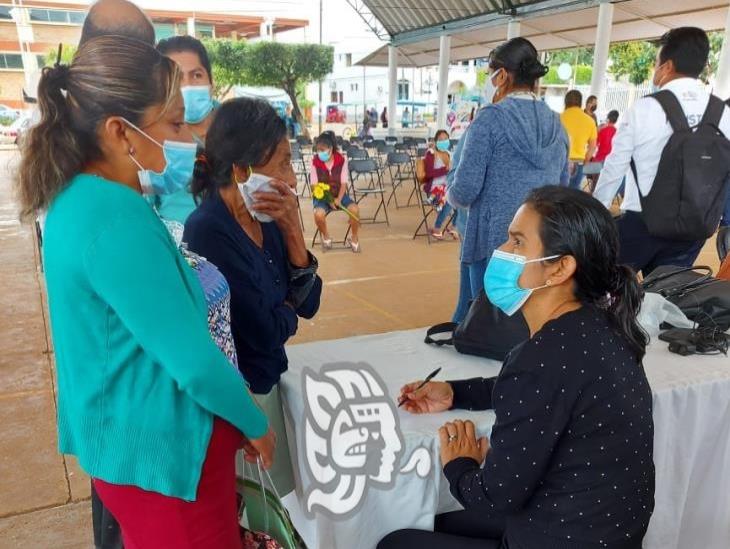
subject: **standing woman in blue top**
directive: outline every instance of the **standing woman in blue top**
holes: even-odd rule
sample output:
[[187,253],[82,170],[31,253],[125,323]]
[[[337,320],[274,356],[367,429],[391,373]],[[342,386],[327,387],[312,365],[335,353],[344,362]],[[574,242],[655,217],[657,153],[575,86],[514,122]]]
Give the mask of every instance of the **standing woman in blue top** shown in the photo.
[[93,480],[102,501],[120,523],[126,546],[141,548],[174,547],[241,547],[236,514],[234,454],[243,445],[252,460],[259,456],[270,466],[275,441],[265,417],[252,398],[243,379],[212,340],[208,330],[206,300],[199,281],[142,194],[174,192],[190,176],[196,151],[184,123],[178,67],[148,44],[116,35],[91,39],[79,48],[70,66],[60,65],[44,69],[38,91],[41,122],[30,131],[22,155],[17,187],[23,216],[47,209],[43,253],[58,377],[58,427],[60,452],[73,454]]
[[536,49],[528,40],[518,37],[503,44],[491,52],[489,66],[491,83],[496,87],[493,103],[480,110],[464,137],[462,157],[447,195],[448,202],[457,208],[469,208],[469,213],[462,245],[462,262],[468,265],[473,299],[478,295],[488,259],[501,242],[512,217],[531,189],[545,185],[567,182],[568,140],[558,115],[535,95],[537,81],[549,70],[540,63]]
[[[219,104],[212,96],[213,83],[211,66],[206,48],[199,39],[189,36],[175,36],[160,41],[157,46],[158,51],[178,64],[181,71],[181,90],[185,107],[184,120],[195,142],[199,147],[204,148],[206,135]],[[188,185],[176,193],[156,197],[154,203],[161,217],[184,224],[188,217],[197,206],[194,201]]]
[[228,280],[231,292],[231,324],[240,369],[270,420],[279,440],[271,476],[281,494],[289,493],[294,486],[278,383],[288,364],[284,344],[296,333],[299,317],[312,318],[319,308],[322,284],[317,274],[317,261],[306,248],[299,220],[296,196],[292,192],[296,185],[296,178],[291,165],[291,153],[285,122],[266,101],[238,97],[223,104],[208,132],[205,157],[198,162],[192,188],[201,204],[187,221],[183,238],[191,250],[212,262]]

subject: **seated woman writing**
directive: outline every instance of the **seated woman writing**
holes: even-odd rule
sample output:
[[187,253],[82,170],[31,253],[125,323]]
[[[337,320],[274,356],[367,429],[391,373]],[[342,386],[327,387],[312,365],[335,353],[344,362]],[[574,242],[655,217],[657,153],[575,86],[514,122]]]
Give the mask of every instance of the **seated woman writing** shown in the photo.
[[522,310],[532,337],[509,354],[498,377],[450,382],[431,382],[418,391],[413,383],[401,389],[410,413],[432,413],[451,409],[494,410],[497,417],[489,438],[477,438],[472,421],[446,423],[440,430],[441,459],[451,492],[466,510],[436,516],[435,532],[404,530],[389,534],[377,547],[500,548],[639,549],[654,506],[654,486],[652,395],[641,363],[648,338],[635,320],[643,294],[632,270],[616,265],[618,234],[608,211],[589,195],[563,187],[544,187],[533,190],[509,226],[509,240],[495,251],[485,273],[485,288],[490,301],[509,315]]
[[335,137],[333,132],[324,132],[317,139],[315,144],[316,153],[312,161],[311,174],[311,184],[322,183],[328,185],[332,197],[332,201],[317,197],[317,188],[314,192],[313,203],[315,223],[322,236],[323,250],[332,249],[332,240],[329,233],[326,218],[329,212],[339,209],[347,209],[352,234],[348,243],[354,253],[360,253],[359,232],[359,208],[356,202],[347,194],[348,174],[348,162],[346,157],[339,152]]

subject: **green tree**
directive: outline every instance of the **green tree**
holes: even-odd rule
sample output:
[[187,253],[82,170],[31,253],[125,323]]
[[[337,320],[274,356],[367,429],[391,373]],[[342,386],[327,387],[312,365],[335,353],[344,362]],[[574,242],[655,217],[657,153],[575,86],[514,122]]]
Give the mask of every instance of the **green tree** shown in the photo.
[[592,47],[579,47],[575,48],[554,51],[548,53],[547,60],[547,66],[557,66],[563,63],[567,63],[571,65],[585,65],[592,66],[593,62],[594,50]]
[[654,44],[644,41],[629,42],[617,43],[610,46],[609,53],[609,57],[611,61],[610,71],[617,79],[626,75],[631,83],[637,85],[643,84],[649,77],[653,69],[655,63],[657,48]]
[[302,127],[304,132],[308,134],[299,102],[298,87],[323,78],[332,71],[334,56],[334,51],[332,47],[315,44],[285,44],[274,42],[259,42],[247,46],[243,61],[244,69],[244,79],[247,84],[258,86],[271,86],[283,89],[290,98],[292,105],[292,113],[295,119]]
[[[61,55],[61,64],[70,64],[77,50],[76,46],[63,44]],[[58,56],[58,47],[54,47],[43,56],[43,66],[51,66],[56,63]]]
[[230,91],[233,86],[246,84],[245,75],[245,62],[247,47],[247,43],[243,41],[224,39],[210,39],[203,41],[211,61],[213,84],[213,94],[219,99],[223,99]]
[[715,75],[718,69],[719,63],[719,59],[723,43],[723,32],[713,32],[708,34],[710,45],[710,53],[707,66],[701,77],[705,82],[709,81],[710,76]]

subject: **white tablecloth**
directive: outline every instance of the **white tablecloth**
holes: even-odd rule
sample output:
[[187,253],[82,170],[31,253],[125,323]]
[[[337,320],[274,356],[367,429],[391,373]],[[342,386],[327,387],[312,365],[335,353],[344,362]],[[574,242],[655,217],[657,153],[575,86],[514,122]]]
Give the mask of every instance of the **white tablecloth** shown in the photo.
[[[298,490],[283,499],[310,549],[372,549],[386,533],[403,528],[432,529],[434,515],[460,508],[450,494],[439,464],[437,429],[446,421],[461,418],[474,420],[480,434],[489,434],[495,413],[455,411],[440,414],[415,416],[400,411],[400,422],[405,448],[401,465],[416,447],[423,446],[430,450],[432,461],[431,471],[424,480],[413,474],[397,474],[395,487],[387,490],[367,489],[361,508],[351,518],[336,520],[320,513],[309,519],[303,511],[302,495],[311,484],[306,466],[303,444],[305,410],[302,391],[302,373],[305,366],[317,372],[326,363],[363,361],[372,365],[381,376],[391,397],[396,397],[401,386],[407,382],[422,378],[439,366],[443,368],[437,379],[448,380],[497,375],[500,366],[497,362],[459,354],[451,348],[439,348],[423,344],[425,330],[421,329],[290,346],[287,350],[290,365],[281,382],[290,433],[290,442],[298,480]],[[682,357],[669,353],[665,343],[658,342],[649,347],[645,367],[654,397],[656,488],[656,506],[644,544],[648,549],[730,549],[730,359],[722,356]]]

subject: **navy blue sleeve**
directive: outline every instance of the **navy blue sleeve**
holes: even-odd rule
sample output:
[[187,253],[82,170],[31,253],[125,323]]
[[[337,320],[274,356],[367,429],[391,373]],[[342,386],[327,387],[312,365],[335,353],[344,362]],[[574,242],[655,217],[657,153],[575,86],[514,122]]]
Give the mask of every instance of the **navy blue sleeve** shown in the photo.
[[[238,251],[236,242],[220,224],[208,219],[205,228],[187,223],[184,237],[190,249],[204,257],[216,266],[225,277],[231,290],[231,325],[234,341],[244,341],[254,349],[264,352],[269,352],[280,348],[292,336],[296,333],[298,324],[297,314],[292,307],[284,303],[276,303],[256,281],[270,276],[269,272],[256,272],[256,266],[248,263]],[[196,220],[199,226],[203,220]]]
[[484,464],[481,468],[472,460],[459,459],[449,463],[444,469],[453,495],[466,509],[484,507],[493,508],[503,512],[512,512],[521,508],[530,498],[538,487],[549,466],[556,444],[570,420],[570,411],[566,410],[558,388],[550,379],[557,366],[548,363],[549,358],[543,356],[539,361],[528,344],[518,356],[504,367],[495,385],[493,395],[496,418],[490,437],[490,449]]
[[492,408],[492,394],[497,378],[492,376],[491,378],[474,378],[465,380],[449,381],[454,393],[452,409],[479,410],[487,410]]
[[315,281],[307,297],[296,310],[297,315],[306,319],[310,319],[314,317],[319,310],[322,288],[322,279],[317,275],[315,275]]

